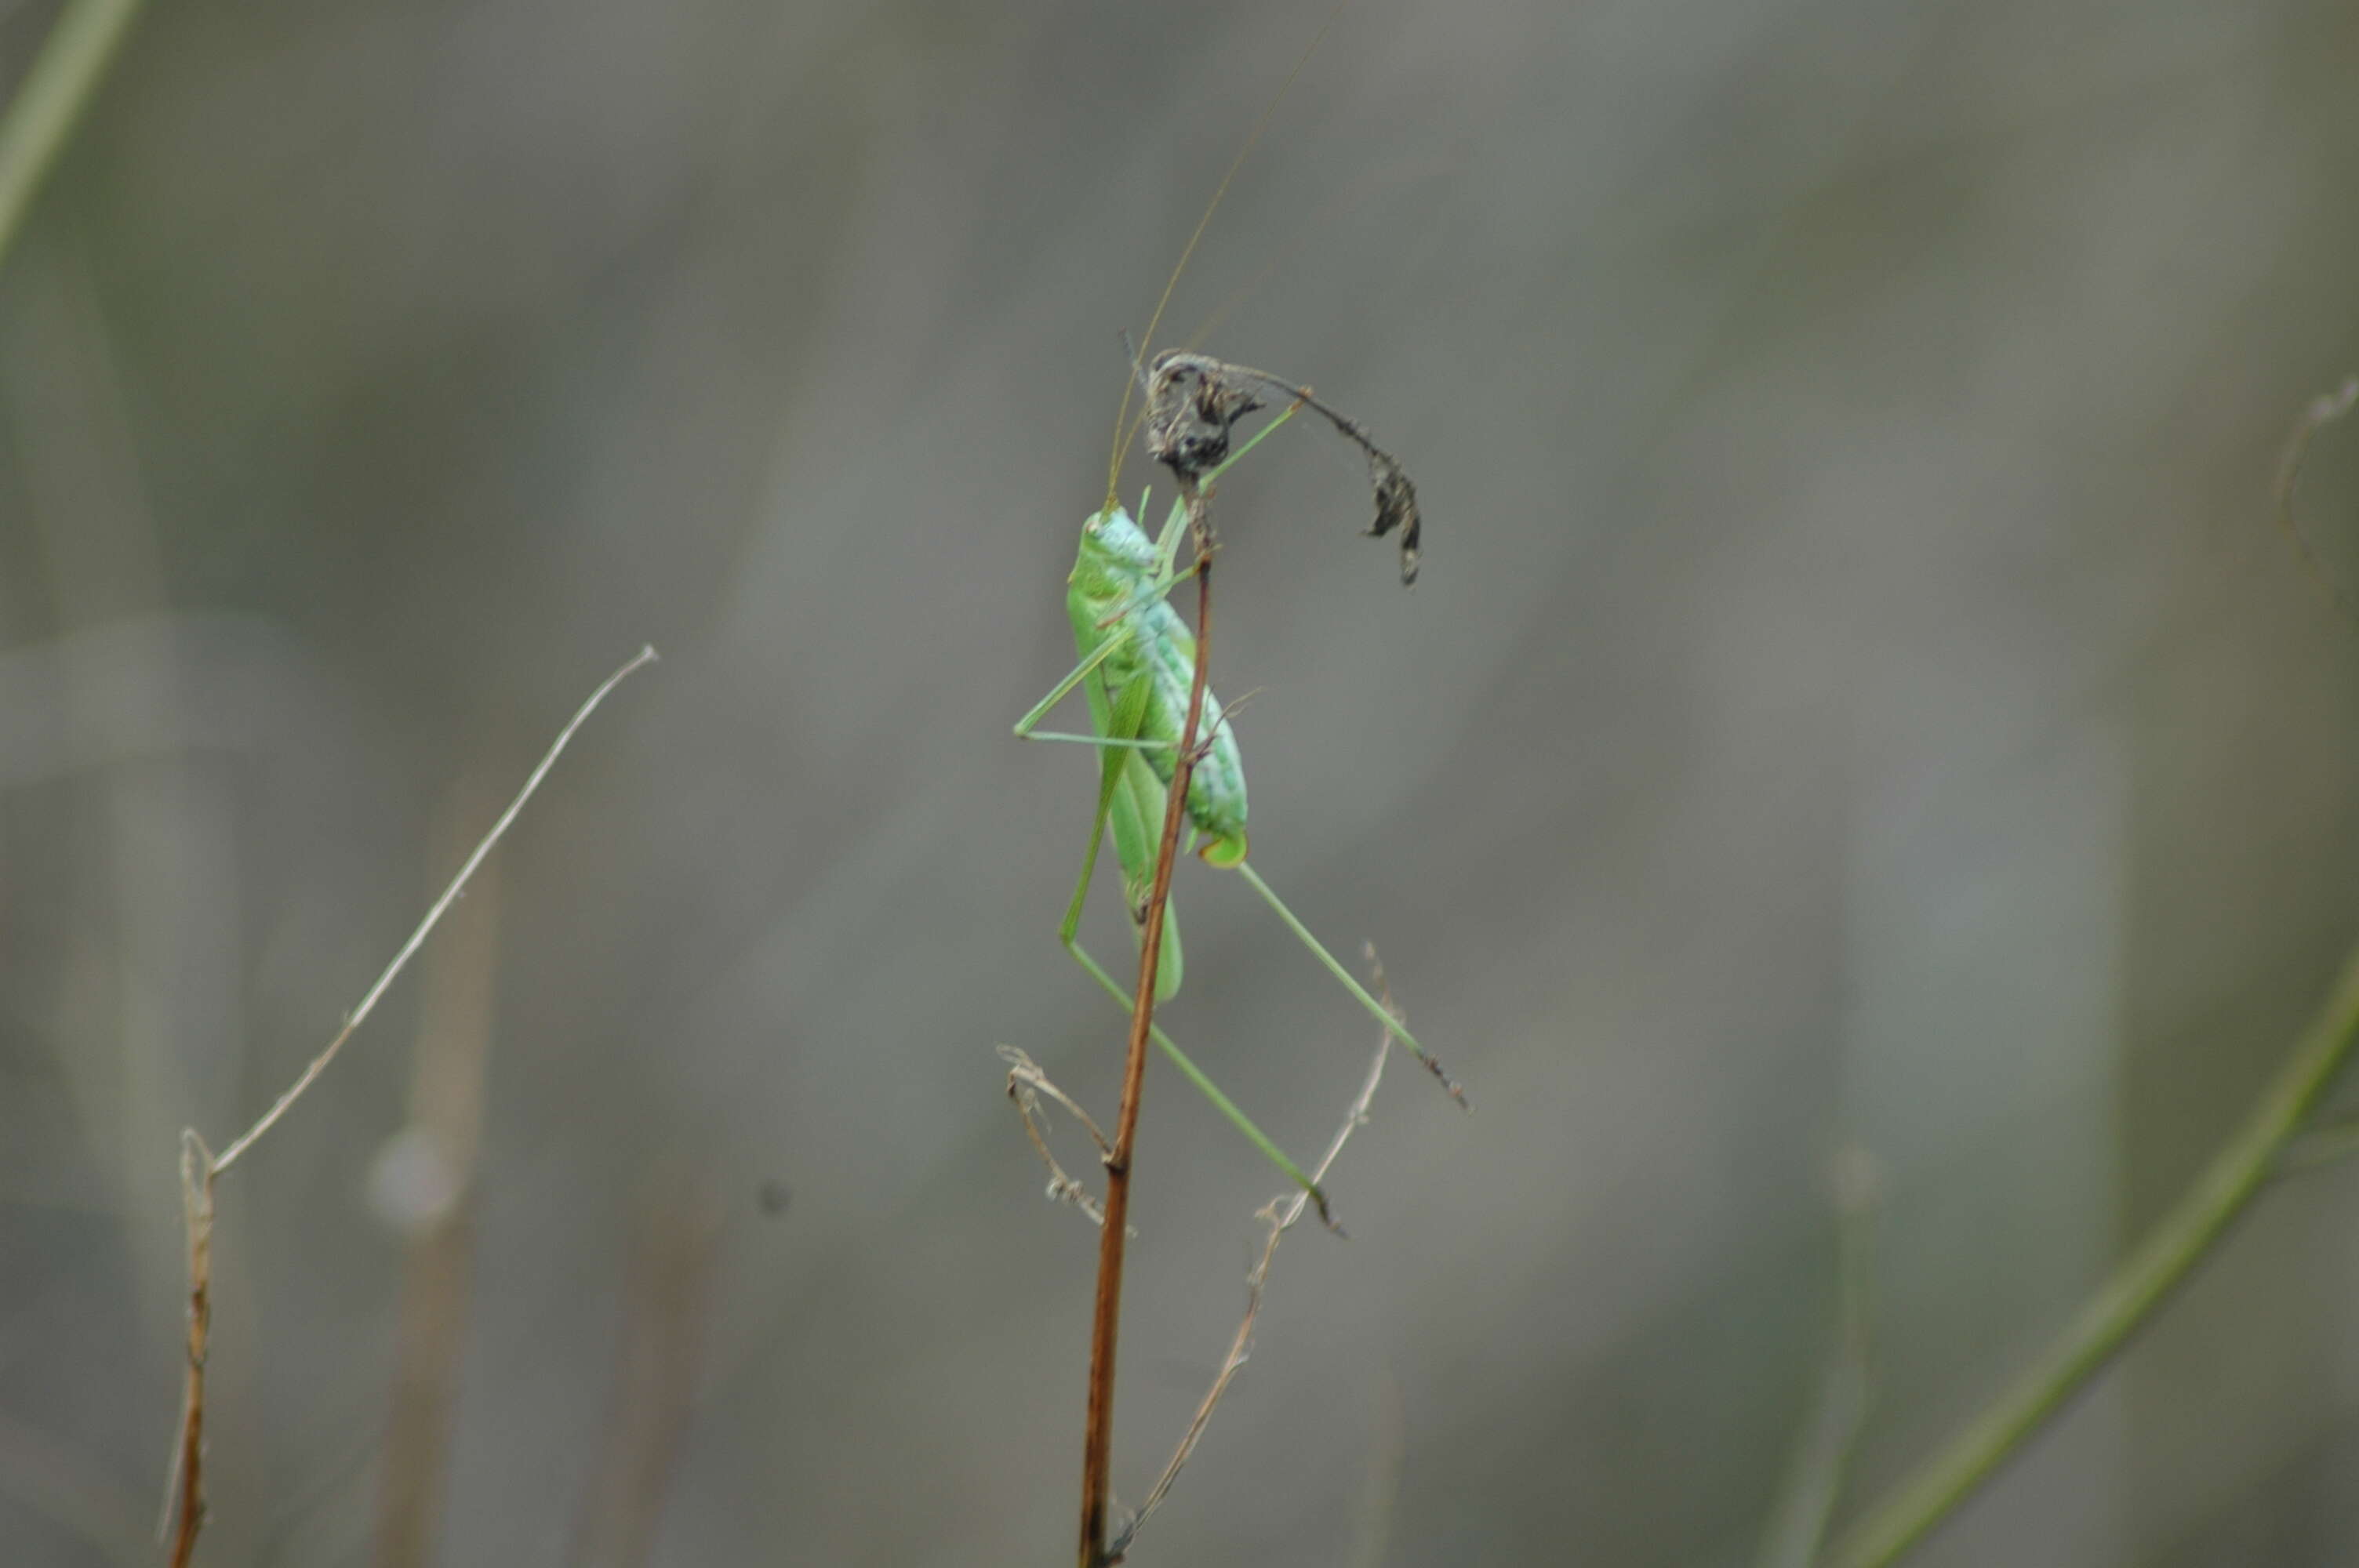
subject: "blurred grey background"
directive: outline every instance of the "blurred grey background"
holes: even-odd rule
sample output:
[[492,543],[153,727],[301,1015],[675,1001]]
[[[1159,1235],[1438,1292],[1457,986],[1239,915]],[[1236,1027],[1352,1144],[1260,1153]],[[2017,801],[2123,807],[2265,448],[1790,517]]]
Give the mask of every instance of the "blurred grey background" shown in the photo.
[[[1071,661],[1060,598],[1078,521],[1098,500],[1132,330],[1324,6],[471,4],[152,6],[0,273],[0,1528],[12,1563],[141,1563],[175,1422],[182,1310],[177,1131],[233,1137],[332,1033],[576,702],[643,641],[664,653],[590,723],[472,897],[314,1094],[221,1184],[207,1563],[1031,1563],[1070,1560],[1094,1232],[1055,1206],[1003,1095],[1002,1042],[1110,1115],[1121,1022],[1054,944],[1092,803],[1087,757],[1007,732]],[[1850,1499],[1880,1491],[2034,1353],[2241,1118],[2359,928],[2359,636],[2270,520],[2277,454],[2302,404],[2359,365],[2359,16],[2347,4],[1361,4],[1343,12],[1234,181],[1160,334],[1312,381],[1408,460],[1430,520],[1424,580],[1404,595],[1343,444],[1291,430],[1224,486],[1215,682],[1241,694],[1257,865],[1342,951],[1374,938],[1420,1033],[1468,1082],[1471,1116],[1398,1067],[1332,1184],[1351,1240],[1298,1230],[1278,1255],[1254,1358],[1134,1562],[1345,1564],[1746,1562],[1826,1355],[1835,1284],[1830,1157],[1854,1141],[1879,1160],[1877,1394]],[[2277,1190],[2121,1365],[1920,1555],[1930,1564],[2332,1563],[2359,1555],[2359,1171],[2328,1170]],[[1137,1498],[1234,1329],[1270,1172],[1159,1064],[1147,1085],[1117,1419],[1116,1485]],[[1233,878],[1181,868],[1190,978],[1169,1024],[1289,1147],[1313,1149],[1351,1096],[1370,1030]],[[2327,567],[2359,582],[2359,431],[2320,437],[2299,504]],[[17,80],[55,6],[0,8],[0,80]],[[1125,950],[1104,882],[1091,939]]]

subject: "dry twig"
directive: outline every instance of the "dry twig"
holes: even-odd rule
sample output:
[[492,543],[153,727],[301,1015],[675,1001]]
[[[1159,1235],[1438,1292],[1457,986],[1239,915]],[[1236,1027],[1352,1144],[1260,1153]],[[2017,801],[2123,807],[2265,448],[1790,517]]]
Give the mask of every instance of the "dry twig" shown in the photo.
[[184,1568],[190,1559],[204,1514],[201,1468],[205,1383],[210,1323],[210,1263],[213,1213],[212,1183],[219,1165],[194,1130],[183,1130],[180,1171],[190,1281],[183,1408],[158,1534],[174,1519],[177,1495],[177,1524],[172,1530],[171,1568]]
[[653,647],[644,647],[600,686],[567,722],[516,796],[326,1047],[258,1120],[215,1157],[194,1129],[182,1132],[181,1179],[190,1275],[188,1362],[180,1429],[166,1488],[165,1519],[177,1516],[169,1561],[172,1568],[187,1568],[205,1516],[202,1485],[205,1367],[210,1322],[210,1264],[215,1180],[270,1130],[331,1064],[458,897],[481,863],[516,818],[581,725],[624,679],[658,657]]
[[[1262,1305],[1267,1274],[1283,1235],[1301,1219],[1310,1205],[1310,1194],[1299,1192],[1266,1205],[1257,1215],[1267,1226],[1261,1254],[1247,1276],[1247,1304],[1223,1362],[1169,1462],[1143,1501],[1109,1547],[1108,1562],[1120,1562],[1140,1530],[1164,1500],[1182,1467],[1187,1463],[1229,1386],[1249,1358],[1252,1333]],[[1314,1182],[1321,1184],[1353,1132],[1365,1122],[1389,1054],[1392,1034],[1383,1030],[1361,1087],[1312,1173]],[[1389,990],[1384,969],[1372,942],[1364,946],[1373,983],[1385,1008],[1398,1022],[1406,1020]]]
[[1038,1102],[1043,1094],[1065,1108],[1086,1130],[1097,1146],[1102,1162],[1111,1156],[1112,1149],[1095,1122],[1082,1107],[1052,1082],[1030,1057],[1018,1047],[1002,1044],[995,1049],[1009,1065],[1007,1096],[1016,1107],[1030,1141],[1049,1172],[1048,1195],[1051,1200],[1071,1204],[1097,1225],[1103,1225],[1103,1208],[1081,1183],[1063,1170],[1048,1145],[1045,1130],[1046,1116]]
[[1241,418],[1265,406],[1245,382],[1282,392],[1295,402],[1312,409],[1361,449],[1367,461],[1375,514],[1368,535],[1380,537],[1398,528],[1402,583],[1409,587],[1417,579],[1421,552],[1421,515],[1415,488],[1398,460],[1376,444],[1359,423],[1321,401],[1307,385],[1299,385],[1264,371],[1183,350],[1166,350],[1141,374],[1147,396],[1147,440],[1150,456],[1172,468],[1185,483],[1216,468],[1228,456],[1233,428]]

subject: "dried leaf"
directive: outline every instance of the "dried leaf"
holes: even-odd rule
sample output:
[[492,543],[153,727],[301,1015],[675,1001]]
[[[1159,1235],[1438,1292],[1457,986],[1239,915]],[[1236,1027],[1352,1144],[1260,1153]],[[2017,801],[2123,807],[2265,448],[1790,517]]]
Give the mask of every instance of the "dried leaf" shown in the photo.
[[1148,373],[1146,441],[1150,457],[1170,468],[1183,484],[1190,485],[1227,458],[1234,424],[1263,405],[1259,397],[1229,379],[1227,365],[1208,356],[1173,350],[1158,355]]
[[1421,557],[1421,515],[1414,485],[1398,460],[1375,444],[1358,422],[1321,402],[1310,389],[1254,368],[1185,351],[1169,350],[1158,355],[1146,375],[1147,406],[1146,438],[1149,456],[1169,467],[1187,489],[1227,458],[1234,426],[1240,418],[1264,406],[1260,398],[1238,384],[1249,381],[1281,392],[1321,416],[1341,434],[1361,447],[1367,457],[1375,514],[1369,535],[1381,537],[1398,529],[1403,585],[1415,583]]

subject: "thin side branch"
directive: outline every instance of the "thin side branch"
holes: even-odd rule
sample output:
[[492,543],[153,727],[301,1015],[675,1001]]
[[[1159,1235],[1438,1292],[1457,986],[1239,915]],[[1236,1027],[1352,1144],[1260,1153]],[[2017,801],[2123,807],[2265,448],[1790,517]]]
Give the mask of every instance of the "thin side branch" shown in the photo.
[[[1260,1256],[1247,1276],[1247,1305],[1223,1364],[1169,1462],[1142,1503],[1109,1549],[1110,1559],[1119,1563],[1148,1519],[1164,1501],[1183,1465],[1190,1460],[1219,1402],[1249,1357],[1253,1330],[1261,1309],[1267,1275],[1282,1236],[1302,1218],[1310,1203],[1308,1193],[1272,1201],[1256,1215],[1267,1227]],[[1359,1089],[1313,1172],[1313,1182],[1321,1183],[1354,1130],[1365,1123],[1388,1058],[1392,1034],[1380,1030],[1375,1050]],[[1388,1013],[1402,1022],[1406,1019],[1389,991],[1385,972],[1372,943],[1364,949],[1371,969],[1371,979]]]
[[658,654],[647,645],[604,681],[579,708],[556,739],[510,805],[482,840],[328,1045],[254,1125],[224,1149],[212,1164],[215,1175],[227,1170],[287,1112],[332,1061],[425,941],[494,847],[512,825],[576,731],[615,687],[643,665],[656,661]]
[[997,1050],[1002,1058],[1009,1063],[1011,1092],[1020,1085],[1047,1095],[1067,1109],[1088,1132],[1098,1147],[1102,1160],[1112,1157],[1112,1146],[1088,1112],[1052,1082],[1029,1056],[1016,1046],[1001,1045]]
[[1180,475],[1197,554],[1198,617],[1194,669],[1141,935],[1141,958],[1113,1146],[1106,1159],[1107,1187],[1094,1304],[1085,1422],[1079,1560],[1082,1568],[1103,1568],[1119,1559],[1108,1554],[1106,1541],[1111,1502],[1112,1410],[1132,1156],[1153,1013],[1156,982],[1174,860],[1182,828],[1206,692],[1210,643],[1210,538],[1202,497],[1191,475]]
[[1112,1149],[1092,1118],[1017,1047],[1002,1044],[995,1049],[1010,1065],[1006,1094],[1017,1110],[1028,1138],[1049,1173],[1048,1194],[1052,1200],[1071,1204],[1099,1226],[1104,1223],[1103,1207],[1084,1185],[1063,1169],[1048,1145],[1045,1127],[1046,1114],[1038,1103],[1043,1094],[1066,1108],[1088,1131],[1099,1149],[1101,1161],[1111,1157]]
[[331,1063],[457,898],[493,848],[516,818],[580,726],[625,677],[658,657],[653,647],[645,647],[600,685],[562,729],[508,807],[477,845],[459,872],[327,1046],[257,1121],[216,1157],[193,1129],[182,1132],[181,1183],[190,1271],[188,1363],[180,1428],[166,1487],[164,1519],[179,1521],[172,1532],[171,1568],[188,1568],[204,1518],[202,1471],[206,1362],[210,1321],[210,1255],[214,1219],[214,1180],[281,1119]]

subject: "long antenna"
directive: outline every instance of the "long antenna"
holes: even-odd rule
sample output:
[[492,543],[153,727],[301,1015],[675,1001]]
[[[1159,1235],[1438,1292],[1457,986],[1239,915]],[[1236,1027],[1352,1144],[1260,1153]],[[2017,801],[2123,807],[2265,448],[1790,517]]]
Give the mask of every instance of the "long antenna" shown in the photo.
[[[1350,0],[1336,0],[1305,50],[1271,97],[1222,178],[1165,284],[1141,341],[1144,350],[1151,351],[1161,318],[1179,283],[1237,173],[1249,157],[1280,104]],[[1115,419],[1104,505],[1109,511],[1117,503],[1123,454],[1136,427],[1131,417],[1132,386],[1127,384]]]

